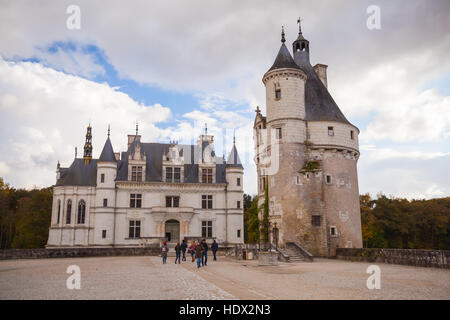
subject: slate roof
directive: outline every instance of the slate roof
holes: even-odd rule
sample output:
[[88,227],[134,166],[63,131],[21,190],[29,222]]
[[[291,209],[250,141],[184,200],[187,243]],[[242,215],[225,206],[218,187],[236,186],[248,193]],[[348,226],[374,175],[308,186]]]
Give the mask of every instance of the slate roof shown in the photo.
[[102,162],[117,162],[113,149],[111,142],[109,137],[108,137],[105,143],[104,147],[98,160]]
[[307,77],[305,88],[305,107],[306,111],[305,120],[310,121],[336,121],[352,125],[346,118],[331,96],[327,89],[321,81],[311,65],[309,61],[309,52],[305,52],[295,55],[294,60],[283,42],[273,65],[267,72],[281,68],[287,68],[300,69],[306,73]]
[[[111,160],[113,155],[116,162],[110,141],[108,139],[99,159],[92,159],[89,165],[85,165],[83,159],[75,159],[69,168],[60,168],[60,179],[57,180],[56,186],[96,186],[97,174],[97,161]],[[154,143],[143,143],[136,141],[135,142],[140,144],[141,152],[146,155],[146,172],[145,181],[154,182],[162,182],[162,163],[163,155],[169,151],[170,144]],[[179,144],[180,154],[183,154],[185,162],[184,167],[184,183],[198,183],[199,162],[201,162],[202,152],[207,145],[198,146],[196,145],[183,145]],[[121,160],[117,161],[117,174],[116,181],[128,181],[128,158],[129,154],[132,150],[131,145],[129,151],[121,153]],[[216,183],[226,183],[226,164],[221,157],[216,157]],[[214,150],[211,154],[214,155]]]
[[289,51],[284,43],[282,43],[282,44],[277,55],[275,60],[272,66],[267,72],[277,69],[285,68],[289,68],[300,69],[299,67],[294,61]]
[[233,147],[228,156],[228,158],[226,164],[227,167],[238,167],[242,168],[242,164],[237,151],[235,144],[233,144]]

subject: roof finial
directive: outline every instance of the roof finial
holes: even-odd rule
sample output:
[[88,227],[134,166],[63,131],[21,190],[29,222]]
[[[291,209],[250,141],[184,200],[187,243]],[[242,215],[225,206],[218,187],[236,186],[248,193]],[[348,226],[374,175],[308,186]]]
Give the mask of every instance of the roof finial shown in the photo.
[[75,158],[77,158],[77,147],[75,147]]
[[207,123],[205,123],[205,137],[207,134]]
[[233,145],[235,145],[235,130],[234,128],[233,135]]
[[108,132],[107,135],[109,139],[110,136],[110,124],[108,124]]
[[255,111],[256,113],[260,113],[261,111],[259,108],[259,106],[257,106]]
[[297,21],[297,22],[299,26],[299,34],[302,34],[301,27],[301,21],[302,21],[304,20],[299,17]]
[[136,136],[138,136],[138,122],[136,119]]
[[282,26],[281,41],[283,43],[285,43],[286,39],[285,41],[285,37],[284,26]]

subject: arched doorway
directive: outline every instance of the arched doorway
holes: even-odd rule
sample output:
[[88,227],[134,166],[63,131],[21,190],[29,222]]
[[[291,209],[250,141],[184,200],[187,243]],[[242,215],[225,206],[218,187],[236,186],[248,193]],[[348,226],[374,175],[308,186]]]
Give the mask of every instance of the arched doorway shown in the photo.
[[179,221],[172,219],[171,220],[167,220],[165,223],[165,237],[167,238],[168,242],[175,243],[180,241],[180,225]]

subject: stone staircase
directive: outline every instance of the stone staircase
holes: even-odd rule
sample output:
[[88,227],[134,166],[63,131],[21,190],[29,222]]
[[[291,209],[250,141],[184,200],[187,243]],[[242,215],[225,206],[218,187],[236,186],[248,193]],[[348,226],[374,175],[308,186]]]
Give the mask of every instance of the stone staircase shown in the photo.
[[288,262],[312,262],[313,260],[313,256],[297,243],[288,242],[285,247],[286,248],[278,250],[284,253],[282,254],[289,257]]

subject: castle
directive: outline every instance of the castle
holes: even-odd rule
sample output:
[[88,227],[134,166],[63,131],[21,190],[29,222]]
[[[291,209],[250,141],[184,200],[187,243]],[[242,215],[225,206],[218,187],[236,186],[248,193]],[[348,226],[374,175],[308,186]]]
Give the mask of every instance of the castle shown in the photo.
[[216,157],[214,149],[214,137],[205,131],[194,145],[184,145],[173,142],[167,144],[142,142],[136,125],[136,134],[128,136],[127,151],[120,154],[113,151],[109,133],[99,158],[92,159],[92,127],[88,125],[83,158],[75,158],[69,168],[61,167],[58,161],[56,183],[53,189],[52,215],[47,248],[60,247],[131,247],[158,244],[165,240],[175,243],[185,239],[206,239],[210,242],[214,239],[224,245],[243,243],[243,168],[234,142],[227,160],[222,157]]
[[[348,121],[327,90],[327,65],[317,64],[313,67],[310,63],[309,41],[303,37],[300,23],[298,37],[293,43],[293,58],[285,44],[285,35],[282,29],[281,47],[272,66],[264,75],[262,80],[266,90],[266,116],[257,108],[254,123],[254,136],[255,158],[258,180],[258,196],[260,204],[264,202],[266,185],[268,190],[269,210],[268,220],[270,241],[282,248],[291,243],[296,243],[315,256],[331,256],[336,247],[358,248],[362,247],[362,239],[357,169],[357,161],[359,157],[358,137],[359,129]],[[259,218],[263,219],[263,211]]]

